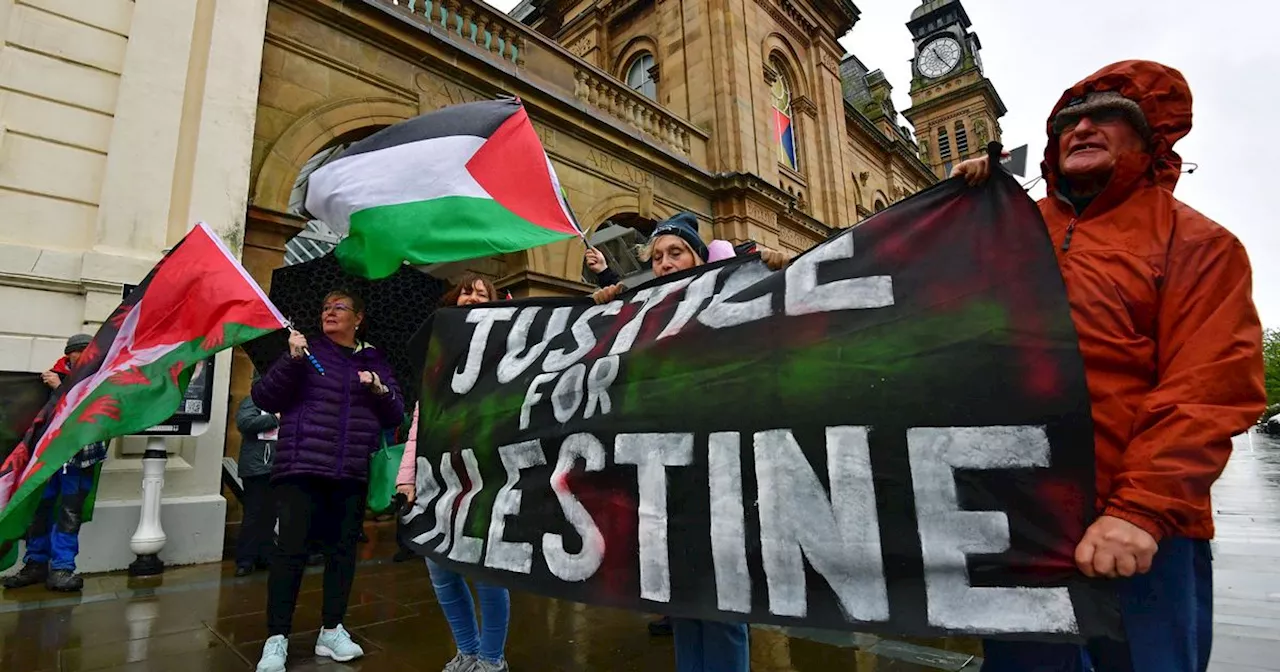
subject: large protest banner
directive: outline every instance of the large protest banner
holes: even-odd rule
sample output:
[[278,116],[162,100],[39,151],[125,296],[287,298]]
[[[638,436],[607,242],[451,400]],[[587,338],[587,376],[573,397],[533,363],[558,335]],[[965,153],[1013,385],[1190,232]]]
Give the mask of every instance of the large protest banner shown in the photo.
[[469,576],[564,599],[684,616],[902,634],[989,633],[1052,639],[1118,636],[1117,608],[1104,588],[1076,570],[1072,551],[1095,514],[1092,430],[1083,366],[1053,250],[1036,207],[1012,179],[1002,173],[977,190],[949,180],[871,218],[771,272],[755,257],[734,259],[655,280],[599,307],[587,299],[535,299],[437,311],[425,360],[417,461],[417,496],[403,533],[415,549]]
[[50,388],[42,381],[40,373],[17,372],[0,371],[0,461],[6,458],[18,444],[43,406],[47,403],[50,397]]

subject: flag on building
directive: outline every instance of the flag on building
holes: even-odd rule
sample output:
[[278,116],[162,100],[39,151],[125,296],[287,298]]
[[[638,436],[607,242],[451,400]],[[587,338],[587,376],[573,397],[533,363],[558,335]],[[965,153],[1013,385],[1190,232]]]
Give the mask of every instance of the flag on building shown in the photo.
[[19,444],[0,462],[0,558],[13,562],[9,547],[24,534],[47,479],[86,444],[143,431],[171,417],[182,398],[195,366],[214,354],[284,327],[284,319],[223,243],[205,224],[199,224],[157,264],[101,327],[75,367],[33,421]]
[[348,147],[341,155],[310,174],[305,203],[306,211],[345,238],[333,252],[348,272],[374,279],[390,276],[405,262],[416,264],[451,262],[519,251],[582,234],[564,198],[560,183],[524,108],[518,100],[504,99],[448,107],[392,126]]

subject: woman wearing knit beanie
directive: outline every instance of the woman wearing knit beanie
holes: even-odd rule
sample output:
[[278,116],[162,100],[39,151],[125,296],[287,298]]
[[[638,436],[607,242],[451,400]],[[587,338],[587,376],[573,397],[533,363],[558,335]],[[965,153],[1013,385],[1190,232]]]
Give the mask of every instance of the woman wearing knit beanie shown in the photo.
[[[699,237],[697,217],[691,212],[681,212],[657,225],[653,233],[641,251],[640,260],[650,263],[654,277],[661,277],[725,258],[718,240],[713,243],[716,247],[716,256],[712,258],[708,245]],[[591,295],[597,303],[606,303],[615,299],[624,289],[617,274],[608,270],[601,254],[596,250],[588,249],[586,259],[590,269],[601,277],[602,284],[611,283]],[[777,251],[760,248],[761,260],[772,270],[779,270],[791,259],[791,255]]]

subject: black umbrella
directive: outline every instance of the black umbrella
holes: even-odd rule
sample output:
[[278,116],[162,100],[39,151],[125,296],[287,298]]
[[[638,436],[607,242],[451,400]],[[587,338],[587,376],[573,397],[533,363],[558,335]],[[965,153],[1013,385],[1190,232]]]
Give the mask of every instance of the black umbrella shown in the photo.
[[[419,381],[416,373],[422,363],[413,361],[414,354],[410,346],[411,340],[433,313],[446,290],[445,282],[406,265],[390,277],[379,280],[368,280],[344,272],[335,258],[330,254],[317,259],[274,270],[269,297],[285,316],[293,321],[295,327],[309,338],[321,337],[320,314],[324,298],[331,291],[341,289],[357,293],[365,302],[365,318],[360,338],[377,348],[388,359],[405,394],[407,407],[416,403]],[[263,373],[287,350],[287,331],[282,330],[245,344],[244,348],[258,371]]]

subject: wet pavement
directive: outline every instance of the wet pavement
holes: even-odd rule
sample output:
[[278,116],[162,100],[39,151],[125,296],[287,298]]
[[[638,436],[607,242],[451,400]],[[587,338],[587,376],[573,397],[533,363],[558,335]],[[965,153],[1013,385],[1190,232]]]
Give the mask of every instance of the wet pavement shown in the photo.
[[[37,672],[61,670],[157,670],[186,672],[252,670],[265,636],[265,572],[234,579],[231,563],[171,569],[159,579],[132,579],[120,573],[87,577],[84,594],[71,596],[48,593],[39,587],[7,592],[0,599],[0,672]],[[1238,438],[1236,453],[1215,491],[1218,526],[1215,572],[1216,635],[1212,671],[1221,672],[1280,670],[1280,442],[1263,436]],[[368,524],[372,542],[361,546],[363,557],[345,624],[367,651],[366,658],[346,664],[314,659],[311,650],[319,626],[320,574],[315,569],[305,578],[290,649],[290,670],[437,671],[455,652],[422,563],[393,564],[390,524]],[[508,656],[513,671],[656,671],[673,669],[671,638],[651,638],[646,631],[646,615],[514,594]],[[834,637],[755,628],[752,637],[752,671],[761,672],[849,670],[863,672],[977,671],[979,646],[972,639],[897,641],[860,635]]]
[[1232,458],[1213,490],[1216,531],[1214,550],[1215,636],[1210,672],[1248,672],[1280,670],[1280,439],[1253,433],[1236,439]]

